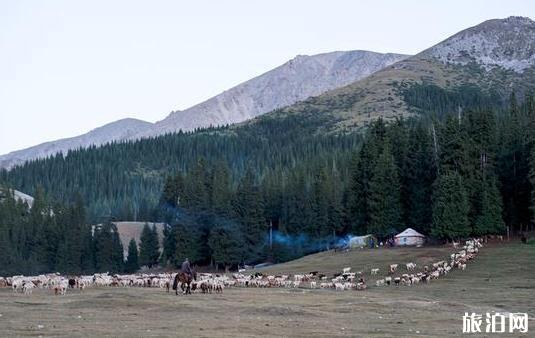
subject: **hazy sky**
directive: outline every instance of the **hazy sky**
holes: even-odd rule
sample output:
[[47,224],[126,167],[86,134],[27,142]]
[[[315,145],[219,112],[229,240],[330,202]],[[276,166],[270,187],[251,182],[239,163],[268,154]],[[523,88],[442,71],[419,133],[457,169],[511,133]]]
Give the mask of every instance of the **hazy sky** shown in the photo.
[[172,110],[184,109],[281,64],[298,54],[313,54],[332,51],[357,49],[414,54],[463,29],[492,18],[502,18],[512,15],[535,17],[535,1],[526,0],[396,1],[314,1],[310,0],[258,1],[253,0],[231,1],[94,1],[48,1],[0,0],[0,154],[60,138],[78,135],[104,124],[124,117],[133,117],[153,122],[162,119]]

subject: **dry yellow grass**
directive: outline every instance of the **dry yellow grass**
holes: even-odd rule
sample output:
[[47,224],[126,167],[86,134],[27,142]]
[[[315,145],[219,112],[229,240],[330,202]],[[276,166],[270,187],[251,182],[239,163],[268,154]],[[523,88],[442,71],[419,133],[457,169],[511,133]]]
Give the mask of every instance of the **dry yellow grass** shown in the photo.
[[[535,313],[534,293],[535,289],[535,245],[508,244],[484,248],[475,261],[469,264],[466,271],[455,271],[442,278],[427,285],[373,288],[365,291],[347,291],[295,289],[226,289],[222,295],[206,295],[176,296],[159,289],[123,288],[88,289],[82,293],[74,291],[64,296],[54,296],[44,290],[38,290],[31,296],[15,295],[8,289],[0,289],[0,337],[34,336],[87,337],[287,337],[414,337],[460,336],[462,328],[461,318],[464,312],[484,312],[497,311],[528,312],[532,318]],[[426,261],[426,255],[434,256],[435,249],[416,251],[414,255],[404,249],[387,251],[374,250],[361,252],[358,264],[382,265],[396,256],[402,262],[408,259],[418,262]],[[275,267],[280,271],[306,271],[313,267],[319,266],[336,271],[348,263],[349,256],[338,256],[335,261],[325,253]],[[530,323],[531,337],[535,326],[533,319]]]

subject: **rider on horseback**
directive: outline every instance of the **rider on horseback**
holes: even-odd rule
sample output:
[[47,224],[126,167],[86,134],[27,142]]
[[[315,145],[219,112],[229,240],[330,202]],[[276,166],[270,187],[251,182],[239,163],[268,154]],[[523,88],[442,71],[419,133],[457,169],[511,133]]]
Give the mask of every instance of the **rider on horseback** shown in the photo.
[[188,258],[186,258],[184,262],[183,262],[181,267],[181,271],[185,273],[190,277],[188,278],[192,278],[193,272],[191,268],[190,263]]

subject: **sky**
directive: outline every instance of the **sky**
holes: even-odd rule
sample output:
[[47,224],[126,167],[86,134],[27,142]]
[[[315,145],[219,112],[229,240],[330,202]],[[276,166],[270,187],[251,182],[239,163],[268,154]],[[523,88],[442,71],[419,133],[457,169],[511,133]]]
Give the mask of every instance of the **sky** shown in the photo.
[[523,0],[451,0],[445,1],[413,0],[396,1],[290,0],[194,1],[76,0],[54,1],[0,0],[0,154],[61,138],[79,135],[110,122],[129,117],[155,122],[164,118],[172,111],[190,107],[277,66],[300,54],[308,55],[339,50],[365,50],[414,54],[439,42],[461,30],[490,19],[518,15],[535,18],[535,1]]

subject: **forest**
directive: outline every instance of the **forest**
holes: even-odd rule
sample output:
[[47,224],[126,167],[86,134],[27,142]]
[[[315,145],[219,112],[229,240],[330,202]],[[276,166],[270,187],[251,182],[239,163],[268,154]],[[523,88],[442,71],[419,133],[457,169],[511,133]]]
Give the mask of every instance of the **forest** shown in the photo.
[[[411,93],[413,105],[425,112],[435,105],[445,108],[424,118],[400,119],[387,123],[379,118],[369,125],[364,133],[319,133],[317,128],[325,123],[320,116],[308,120],[291,115],[279,119],[267,118],[237,127],[212,128],[191,133],[171,134],[152,139],[79,150],[32,162],[0,174],[1,185],[33,194],[36,199],[32,209],[5,193],[0,208],[0,252],[1,268],[0,274],[57,271],[68,273],[103,271],[131,271],[141,265],[178,266],[186,256],[195,264],[230,268],[239,264],[287,260],[331,247],[343,236],[372,233],[382,240],[410,226],[437,242],[489,234],[519,233],[527,230],[532,222],[535,198],[535,104],[530,95],[519,104],[513,92],[506,108],[493,104],[480,104],[470,96],[455,96],[455,104],[442,103],[452,97],[434,89],[419,88]],[[154,253],[154,231],[147,227],[138,254],[135,243],[130,243],[126,262],[112,220],[164,221],[169,225],[164,232],[163,253]],[[270,228],[274,233],[271,246],[268,238]],[[456,105],[470,108],[450,111]],[[471,100],[472,105],[463,105],[464,100]]]

